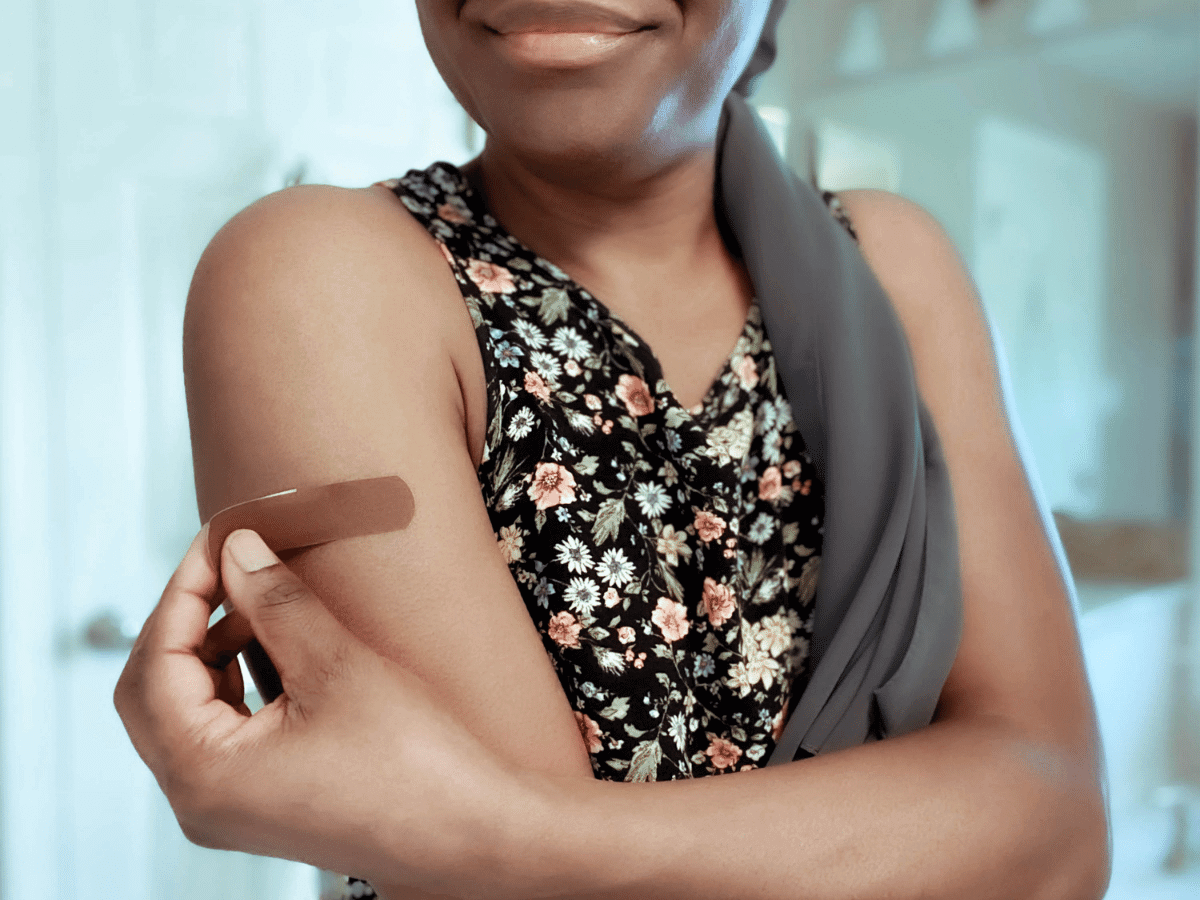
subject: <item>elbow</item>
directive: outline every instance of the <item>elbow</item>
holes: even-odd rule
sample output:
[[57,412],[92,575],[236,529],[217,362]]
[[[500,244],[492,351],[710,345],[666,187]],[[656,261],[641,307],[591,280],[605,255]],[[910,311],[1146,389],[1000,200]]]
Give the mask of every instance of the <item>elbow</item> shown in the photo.
[[1084,870],[1080,877],[1077,896],[1082,900],[1103,900],[1108,891],[1112,867],[1112,845],[1111,832],[1106,812],[1102,810],[1085,839],[1081,839],[1085,850],[1085,858]]
[[1111,874],[1112,852],[1111,833],[1103,799],[1099,797],[1087,814],[1076,818],[1074,827],[1065,841],[1055,847],[1044,848],[1057,860],[1051,867],[1044,882],[1044,888],[1037,896],[1038,900],[1103,900],[1108,890]]

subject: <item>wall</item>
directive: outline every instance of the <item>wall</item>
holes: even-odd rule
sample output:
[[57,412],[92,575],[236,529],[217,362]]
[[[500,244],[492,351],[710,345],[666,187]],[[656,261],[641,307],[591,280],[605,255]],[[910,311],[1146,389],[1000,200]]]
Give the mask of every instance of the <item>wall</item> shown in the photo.
[[[797,96],[793,102],[792,165],[804,172],[803,141],[796,137],[804,124],[830,120],[886,137],[900,149],[902,174],[901,192],[924,206],[939,219],[970,265],[974,244],[975,133],[983,116],[997,115],[1096,149],[1108,169],[1107,267],[1104,273],[1106,321],[1103,358],[1109,376],[1121,385],[1123,400],[1102,425],[1103,459],[1100,514],[1106,517],[1164,519],[1179,505],[1171,499],[1171,411],[1177,306],[1186,289],[1176,228],[1185,191],[1188,121],[1128,98],[1098,81],[1027,58],[1009,56],[847,86],[820,96]],[[779,72],[761,94],[774,100],[784,91]],[[1008,355],[1021,353],[1021,347],[1006,347]]]

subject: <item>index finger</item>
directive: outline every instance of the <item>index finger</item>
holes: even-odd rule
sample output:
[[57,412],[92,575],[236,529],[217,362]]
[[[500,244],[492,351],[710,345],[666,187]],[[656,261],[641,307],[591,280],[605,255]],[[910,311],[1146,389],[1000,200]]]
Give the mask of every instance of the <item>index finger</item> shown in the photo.
[[218,575],[207,554],[208,523],[195,536],[179,565],[168,581],[158,604],[147,619],[138,641],[148,640],[160,651],[196,652],[203,643],[212,613],[219,600]]

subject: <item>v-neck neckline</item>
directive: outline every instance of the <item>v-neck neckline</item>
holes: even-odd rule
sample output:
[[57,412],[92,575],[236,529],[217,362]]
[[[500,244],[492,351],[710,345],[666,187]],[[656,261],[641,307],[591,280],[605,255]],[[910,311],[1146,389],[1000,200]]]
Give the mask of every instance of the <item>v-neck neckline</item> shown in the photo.
[[[697,422],[706,422],[712,418],[711,410],[718,396],[722,393],[726,377],[733,368],[735,358],[741,355],[738,349],[754,326],[756,297],[752,298],[740,331],[731,349],[727,354],[701,399],[695,406],[687,407],[681,403],[664,377],[661,361],[649,343],[619,315],[557,265],[541,256],[512,234],[492,213],[481,190],[477,191],[465,172],[452,163],[443,162],[435,164],[448,168],[459,186],[463,201],[481,221],[490,220],[486,224],[517,248],[532,258],[542,269],[561,281],[570,298],[580,298],[600,316],[617,325],[635,341],[647,373],[652,377],[644,379],[657,400],[678,409]],[[665,386],[665,391],[659,393],[656,388],[660,380]],[[582,314],[591,318],[585,309]]]

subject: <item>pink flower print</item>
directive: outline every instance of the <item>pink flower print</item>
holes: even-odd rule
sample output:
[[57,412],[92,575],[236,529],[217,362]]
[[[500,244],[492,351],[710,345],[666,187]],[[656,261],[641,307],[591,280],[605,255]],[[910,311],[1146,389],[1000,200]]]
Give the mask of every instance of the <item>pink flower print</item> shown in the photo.
[[801,485],[796,489],[803,495],[808,495],[811,490],[811,479],[805,479]]
[[602,733],[595,722],[585,714],[575,710],[574,714],[580,731],[589,753],[594,753],[600,750],[602,746]]
[[786,461],[782,469],[782,473],[785,478],[794,478],[800,473],[801,467],[800,463],[794,460]]
[[741,749],[725,739],[713,736],[709,746],[704,753],[711,757],[713,764],[719,769],[730,768],[737,763],[742,754]]
[[673,566],[678,566],[680,556],[688,559],[693,552],[686,542],[687,536],[684,531],[676,531],[673,525],[667,524],[657,538],[657,551]]
[[615,588],[609,587],[605,592],[603,596],[607,608],[615,607],[617,604],[621,602],[621,597]]
[[623,644],[627,644],[632,643],[635,639],[634,628],[627,626],[618,628],[618,635],[619,641]]
[[727,523],[723,519],[711,512],[701,510],[696,512],[694,526],[701,541],[707,543],[717,538],[723,533]]
[[772,722],[772,738],[778,743],[783,733],[785,722],[785,714],[787,711],[787,703],[780,710],[774,718]]
[[637,658],[633,660],[633,666],[638,669],[642,668],[647,655],[644,651],[643,653],[639,653]]
[[600,410],[602,407],[602,401],[596,394],[587,394],[584,398],[587,408],[593,410]]
[[736,371],[743,387],[748,390],[753,388],[757,385],[759,378],[755,361],[751,355],[743,355],[738,365]]
[[763,500],[774,501],[780,494],[782,487],[781,475],[779,467],[775,466],[771,466],[764,471],[759,481],[759,498]]
[[602,427],[602,433],[606,434],[606,435],[611,433],[613,426],[613,420],[605,420],[604,424]]
[[455,262],[455,258],[446,245],[440,240],[436,242],[443,256],[450,265],[454,266]]
[[569,359],[564,365],[564,371],[570,376],[575,377],[582,373],[582,369],[574,359]]
[[593,417],[593,424],[597,427],[602,427],[603,423],[603,418],[601,414],[597,412]]
[[558,613],[550,619],[548,627],[549,636],[556,642],[564,647],[579,648],[578,636],[581,625],[570,612],[565,610]]
[[719,583],[710,577],[706,577],[700,607],[701,614],[707,614],[710,622],[714,627],[722,625],[731,617],[736,605],[732,589],[727,585]]
[[645,382],[639,377],[626,374],[621,374],[615,394],[625,403],[627,409],[631,416],[636,417],[648,414],[654,410],[655,402]]
[[681,604],[675,602],[666,597],[659,597],[657,607],[651,617],[652,622],[660,628],[666,641],[672,643],[681,639],[687,634],[690,624],[687,619],[686,608]]
[[505,562],[510,564],[519,561],[522,555],[524,530],[516,525],[502,527],[498,536],[498,544]]
[[437,216],[445,221],[455,224],[465,224],[471,220],[458,209],[450,203],[443,203],[438,207],[436,212]]
[[526,371],[524,381],[524,386],[525,390],[533,394],[543,402],[548,402],[550,398],[550,390],[540,375],[532,371]]
[[493,293],[510,293],[516,290],[512,273],[504,267],[486,261],[470,258],[468,262],[467,275],[481,290]]
[[568,504],[574,502],[576,484],[572,473],[564,466],[551,462],[537,463],[536,472],[531,476],[525,476],[532,481],[528,490],[528,496],[535,501],[538,511],[562,504]]

